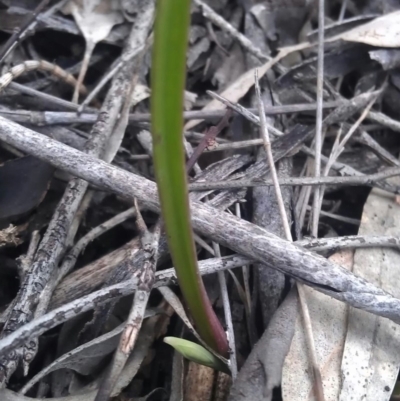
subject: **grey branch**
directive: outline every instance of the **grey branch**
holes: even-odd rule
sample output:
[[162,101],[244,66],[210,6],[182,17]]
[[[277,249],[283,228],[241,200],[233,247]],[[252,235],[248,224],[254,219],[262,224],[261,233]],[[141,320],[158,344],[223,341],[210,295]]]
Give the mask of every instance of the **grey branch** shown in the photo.
[[[373,187],[380,181],[395,176],[400,175],[400,168],[396,167],[387,169],[378,173],[368,175],[356,176],[334,177],[329,176],[325,177],[301,177],[279,178],[279,185],[284,186],[306,186],[329,185],[357,186],[362,185]],[[249,187],[268,186],[274,185],[272,179],[257,180],[244,179],[240,180],[236,180],[204,182],[193,183],[189,185],[189,191],[198,191],[226,189]],[[395,194],[399,193],[400,188],[393,186],[390,188]]]
[[[279,270],[327,295],[348,303],[353,306],[390,319],[400,324],[400,301],[367,281],[316,254],[284,240],[253,224],[199,202],[191,201],[192,224],[196,231],[229,248],[252,259]],[[97,186],[130,200],[136,197],[155,212],[159,212],[159,204],[155,183],[136,175],[114,167],[109,164],[85,154],[19,125],[0,117],[0,139],[9,144],[50,163]]]

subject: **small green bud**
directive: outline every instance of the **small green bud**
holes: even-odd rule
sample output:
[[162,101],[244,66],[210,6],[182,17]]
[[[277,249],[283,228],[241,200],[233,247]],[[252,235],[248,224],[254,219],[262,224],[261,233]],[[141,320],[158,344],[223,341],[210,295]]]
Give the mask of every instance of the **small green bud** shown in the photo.
[[225,373],[230,374],[228,366],[215,356],[209,351],[202,346],[198,344],[181,338],[173,337],[165,337],[164,342],[168,344],[187,359],[196,363],[207,366]]

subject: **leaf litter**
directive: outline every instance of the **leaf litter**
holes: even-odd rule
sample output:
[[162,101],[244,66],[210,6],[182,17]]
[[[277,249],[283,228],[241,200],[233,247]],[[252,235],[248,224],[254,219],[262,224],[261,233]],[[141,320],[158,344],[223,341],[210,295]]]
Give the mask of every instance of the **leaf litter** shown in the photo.
[[[216,0],[207,4],[199,0],[193,8],[185,99],[185,138],[193,149],[203,140],[204,132],[225,114],[225,105],[207,93],[209,89],[231,103],[238,103],[253,114],[237,109],[231,122],[201,154],[198,163],[204,172],[191,173],[189,179],[202,182],[264,179],[262,159],[254,98],[254,73],[257,68],[265,110],[275,116],[268,121],[278,174],[285,178],[313,176],[313,141],[308,134],[293,148],[288,135],[274,143],[274,135],[288,134],[299,122],[309,134],[315,127],[318,25],[316,8],[309,2],[286,0],[281,2]],[[368,186],[341,186],[342,176],[365,176],[399,165],[398,113],[399,93],[399,7],[390,2],[368,0],[363,2],[325,2],[325,61],[323,94],[326,122],[321,161],[331,167],[324,171],[337,182],[324,187],[318,237],[312,240],[325,256],[399,299],[397,287],[398,241],[398,205],[395,198],[399,184],[395,179],[368,182]],[[155,178],[150,154],[138,135],[149,128],[151,25],[144,1],[72,0],[64,2],[48,2],[26,32],[15,33],[15,42],[1,66],[4,73],[17,64],[21,76],[6,75],[11,84],[0,93],[0,115],[70,144],[81,144],[88,139],[100,103],[116,103],[111,130],[118,131],[117,152],[112,164],[147,178]],[[264,274],[265,265],[246,262],[249,267],[232,269],[227,277],[239,371],[236,381],[178,358],[162,340],[165,335],[202,343],[175,285],[161,288],[162,302],[158,291],[150,291],[143,325],[137,335],[136,344],[122,371],[112,379],[116,382],[112,394],[118,400],[199,398],[210,400],[314,400],[314,381],[304,335],[304,326],[291,280],[282,274]],[[12,373],[0,392],[0,399],[17,401],[42,398],[71,401],[94,400],[101,384],[107,382],[111,354],[116,348],[134,299],[128,296],[81,317],[78,326],[73,319],[41,335],[38,348],[26,344],[21,358],[23,367],[32,366],[26,378],[15,372],[15,361],[10,359],[0,368]],[[391,321],[348,306],[310,288],[305,288],[314,337],[316,354],[326,400],[390,400],[399,376],[398,326]],[[40,240],[43,236],[70,177],[27,153],[23,154],[4,142],[0,145],[0,329],[8,321],[14,301]],[[130,277],[142,270],[146,259],[139,240],[140,231],[131,220],[122,217],[116,225],[110,221],[133,204],[93,187],[71,219],[71,227],[57,266],[68,264],[69,249],[94,228],[98,229],[65,278],[52,276],[46,297],[57,294],[44,310],[36,309],[33,319],[59,306]],[[191,196],[221,207],[275,233],[282,231],[273,189],[225,188],[196,192]],[[312,187],[282,187],[295,240],[308,241],[310,214],[307,210]],[[2,46],[39,4],[39,0],[13,2],[2,0],[0,13]],[[49,73],[18,66],[29,60],[50,62],[78,79],[73,95]],[[223,316],[221,296],[214,271],[204,276],[207,291],[218,316]],[[83,85],[97,98],[76,113],[79,87]],[[172,267],[162,235],[157,271]],[[204,236],[205,249],[198,248],[198,260],[213,263],[207,250],[210,239]],[[151,232],[154,228],[155,216],[142,205],[144,221]],[[120,71],[121,85],[106,83],[115,76],[109,71]],[[349,134],[342,152],[335,153],[335,146]],[[364,112],[366,117],[350,135],[349,130]],[[364,247],[353,251],[357,232]],[[222,256],[230,256],[231,249],[221,247]],[[264,301],[273,295],[273,305],[267,307]],[[342,106],[328,108],[331,102],[342,102]],[[135,78],[129,75],[127,65],[133,68]],[[130,94],[129,102],[119,94]],[[125,44],[132,39],[131,50]],[[385,188],[389,194],[375,188]]]

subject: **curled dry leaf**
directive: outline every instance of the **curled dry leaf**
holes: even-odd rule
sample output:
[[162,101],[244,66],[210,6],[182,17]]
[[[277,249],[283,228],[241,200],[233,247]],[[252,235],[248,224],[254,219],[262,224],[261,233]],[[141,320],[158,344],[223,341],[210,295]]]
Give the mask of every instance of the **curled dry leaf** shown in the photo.
[[120,9],[120,2],[111,0],[70,0],[62,11],[66,14],[72,14],[86,41],[86,47],[82,65],[73,96],[73,102],[77,102],[79,95],[79,88],[83,81],[88,67],[90,58],[96,44],[106,38],[110,33],[113,26],[123,22],[123,15]]
[[[346,333],[348,308],[345,304],[324,295],[310,288],[304,288],[312,322],[315,345],[318,361],[320,366],[326,401],[337,401],[340,388],[340,367]],[[310,401],[315,399],[312,389],[313,379],[312,371],[310,366],[301,313],[297,313],[294,337],[288,354],[284,364],[282,378],[282,395],[284,401]],[[344,250],[331,256],[330,260],[350,270],[353,264],[353,250]]]

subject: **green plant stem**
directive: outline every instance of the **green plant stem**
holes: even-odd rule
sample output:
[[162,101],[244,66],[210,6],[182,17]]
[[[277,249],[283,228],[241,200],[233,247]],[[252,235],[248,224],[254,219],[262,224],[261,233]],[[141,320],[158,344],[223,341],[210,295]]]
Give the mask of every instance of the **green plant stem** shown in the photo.
[[190,213],[182,134],[183,128],[183,99],[186,71],[186,55],[190,17],[190,0],[159,0],[157,4],[151,78],[152,93],[151,106],[154,164],[156,177],[169,248],[172,256],[181,290],[198,331],[206,343],[223,356],[227,358],[229,348],[225,333],[211,306],[198,270],[195,248],[190,221]]

